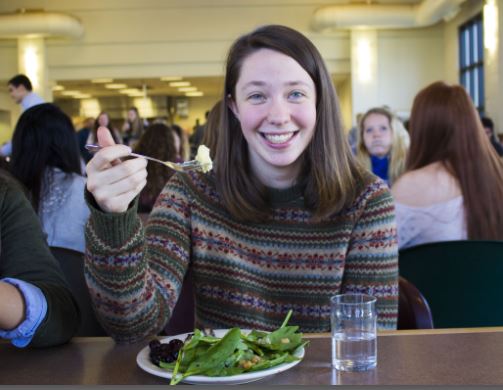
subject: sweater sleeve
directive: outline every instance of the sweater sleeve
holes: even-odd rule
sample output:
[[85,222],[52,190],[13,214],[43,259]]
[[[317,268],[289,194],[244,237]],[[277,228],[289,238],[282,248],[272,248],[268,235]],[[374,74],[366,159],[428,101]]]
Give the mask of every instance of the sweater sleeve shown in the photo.
[[32,207],[20,189],[10,183],[4,185],[0,201],[1,241],[0,264],[0,276],[18,279],[29,283],[39,288],[44,295],[47,302],[47,312],[43,320],[38,327],[30,344],[35,347],[42,347],[60,344],[66,342],[75,334],[80,321],[78,307],[67,285],[60,267],[48,248],[38,219]]
[[189,198],[181,178],[175,175],[169,181],[160,195],[151,214],[145,231],[137,212],[137,199],[125,213],[104,213],[97,209],[91,194],[86,193],[91,212],[91,217],[86,230],[86,241],[87,245],[85,273],[88,286],[97,311],[106,330],[118,343],[133,343],[158,333],[167,323],[178,298],[185,273],[188,267],[190,250],[190,217]]
[[377,323],[379,329],[396,329],[398,310],[398,253],[394,206],[388,187],[379,179],[369,186],[360,199],[360,206],[356,216],[357,220],[352,233],[343,276],[342,293],[362,293],[374,296],[378,299],[376,305],[378,318]]

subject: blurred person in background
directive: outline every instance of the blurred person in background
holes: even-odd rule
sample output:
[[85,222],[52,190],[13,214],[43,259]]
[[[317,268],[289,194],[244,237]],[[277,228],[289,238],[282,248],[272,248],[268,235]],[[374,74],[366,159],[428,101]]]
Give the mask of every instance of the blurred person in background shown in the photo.
[[190,147],[190,157],[192,160],[195,156],[197,152],[199,145],[201,145],[204,134],[209,113],[209,111],[205,111],[205,123],[203,124],[199,123],[199,119],[196,120],[196,124],[193,129],[193,133],[191,135],[189,139]]
[[206,127],[202,140],[202,144],[206,146],[210,149],[210,157],[214,160],[216,152],[220,126],[220,120],[222,108],[222,100],[219,100],[211,109],[207,118]]
[[84,121],[81,129],[77,133],[77,138],[80,152],[83,159],[86,164],[92,157],[92,155],[85,147],[86,143],[93,128],[95,120],[91,117],[87,117]]
[[23,111],[35,105],[39,104],[44,103],[44,99],[37,94],[33,90],[32,84],[28,77],[23,74],[18,74],[9,80],[7,84],[9,93],[11,97],[16,103],[20,105]]
[[169,127],[174,131],[175,135],[175,146],[177,150],[177,162],[182,162],[188,159],[190,154],[190,146],[186,132],[177,124],[173,124]]
[[20,117],[13,135],[13,152],[10,164],[10,169],[14,176],[24,185],[28,192],[28,196],[42,224],[43,229],[47,236],[48,246],[71,249],[83,253],[85,249],[84,228],[89,215],[89,210],[84,199],[85,179],[82,172],[80,155],[74,129],[70,118],[58,107],[50,103],[45,103],[33,107],[25,111]]
[[88,140],[87,138],[86,144],[97,144],[97,129],[101,126],[107,127],[110,131],[113,138],[116,143],[122,144],[123,140],[121,135],[119,131],[113,127],[108,112],[102,111],[95,120],[93,128],[89,135]]
[[[164,124],[160,123],[156,123],[149,126],[135,146],[134,151],[137,153],[153,157],[163,161],[171,161],[178,162],[179,157],[176,143],[178,136],[171,128]],[[141,192],[139,197],[138,210],[139,213],[149,213],[152,209],[158,196],[171,176],[173,175],[174,171],[167,167],[154,162],[148,162],[147,169],[147,181],[146,185]]]
[[363,115],[359,124],[357,151],[356,158],[361,164],[383,180],[390,186],[404,172],[407,152],[407,137],[403,132],[407,133],[404,127],[399,125],[398,120],[388,109],[381,107],[377,107],[369,110]]
[[[11,97],[16,103],[20,105],[23,111],[35,105],[44,103],[44,99],[34,92],[33,91],[32,83],[28,77],[23,74],[18,74],[9,80],[7,84],[9,93]],[[5,157],[12,155],[12,145],[10,140],[0,147],[0,155]]]
[[354,155],[356,155],[358,136],[359,124],[363,115],[363,113],[357,113],[356,116],[356,125],[351,128],[348,132],[347,136],[349,144]]
[[391,189],[396,202],[396,213],[399,247],[403,248],[428,242],[469,239],[478,240],[503,240],[503,163],[489,141],[472,101],[464,88],[459,85],[449,85],[443,82],[435,82],[422,90],[415,96],[409,122],[410,128],[411,144],[405,172]]
[[142,135],[146,126],[148,126],[148,122],[142,119],[137,108],[133,106],[129,109],[127,113],[127,117],[122,127],[122,135],[125,145],[129,145],[133,147]]
[[499,156],[503,156],[503,146],[499,141],[496,136],[494,129],[494,123],[492,119],[486,116],[482,116],[481,119],[482,124],[486,134],[489,139],[491,144],[498,154]]

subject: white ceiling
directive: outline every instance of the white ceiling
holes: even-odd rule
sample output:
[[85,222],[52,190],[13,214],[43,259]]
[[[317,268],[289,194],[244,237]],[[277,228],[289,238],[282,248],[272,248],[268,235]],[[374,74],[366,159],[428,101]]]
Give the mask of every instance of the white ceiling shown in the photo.
[[[85,94],[89,94],[97,98],[101,97],[122,96],[118,89],[107,89],[104,83],[92,83],[91,80],[67,80],[57,83],[65,88],[63,91],[56,91],[53,92],[55,98],[65,98],[64,91],[75,90]],[[177,87],[171,87],[168,81],[163,81],[158,78],[147,78],[141,79],[137,78],[135,79],[113,79],[113,83],[126,84],[127,88],[136,88],[142,90],[145,84],[148,95],[155,96],[163,95],[174,96],[183,96],[184,92],[178,91]],[[198,91],[203,92],[205,96],[220,96],[223,81],[223,77],[192,77],[190,78],[184,78],[180,81],[186,81],[190,82],[190,86],[196,87]],[[68,96],[66,98],[72,98]]]
[[[157,0],[122,0],[120,4],[122,8],[151,7],[196,7],[211,4],[211,7],[233,6],[238,8],[253,5],[265,5],[270,6],[275,5],[284,6],[301,5],[320,6],[343,4],[418,4],[423,0],[165,0],[161,2]],[[11,0],[7,1],[0,1],[0,12],[11,12],[16,9],[22,8],[57,9],[61,11],[81,10],[90,8],[99,9],[104,9],[117,6],[116,0],[108,0],[103,2],[76,0],[69,2],[65,0]],[[170,87],[168,82],[162,81],[158,78],[136,78],[134,79],[113,79],[114,83],[126,84],[128,88],[137,88],[141,90],[145,84],[147,91],[147,95],[156,96],[164,95],[173,96],[183,96],[185,92],[180,92],[174,87]],[[56,80],[57,84],[63,86],[66,91],[70,90],[88,94],[94,97],[123,96],[118,90],[108,89],[102,84],[95,84],[88,80],[70,80],[60,81]],[[183,79],[189,82],[206,96],[219,97],[223,83],[223,77],[191,77]],[[348,75],[334,75],[333,79],[336,86],[347,79]],[[71,97],[63,95],[62,91],[54,91],[54,99],[71,99]]]

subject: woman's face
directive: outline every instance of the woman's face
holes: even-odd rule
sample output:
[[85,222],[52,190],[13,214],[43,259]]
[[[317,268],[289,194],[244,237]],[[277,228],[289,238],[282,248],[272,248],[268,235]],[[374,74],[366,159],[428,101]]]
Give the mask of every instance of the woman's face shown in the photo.
[[363,138],[364,144],[369,154],[373,156],[382,157],[386,156],[390,152],[392,144],[392,132],[388,118],[384,114],[372,113],[365,118],[363,125]]
[[316,89],[313,81],[307,72],[291,57],[269,49],[260,49],[247,57],[243,62],[239,78],[235,87],[235,99],[231,103],[231,108],[241,125],[242,132],[248,144],[251,164],[255,174],[267,185],[273,184],[270,178],[280,176],[284,179],[295,180],[300,170],[301,159],[299,158],[309,144],[314,134],[316,121]]
[[129,110],[127,114],[128,120],[132,122],[136,119],[137,115],[136,116],[136,111],[134,110]]
[[101,126],[108,127],[109,125],[109,119],[107,114],[101,114],[98,118],[98,124]]

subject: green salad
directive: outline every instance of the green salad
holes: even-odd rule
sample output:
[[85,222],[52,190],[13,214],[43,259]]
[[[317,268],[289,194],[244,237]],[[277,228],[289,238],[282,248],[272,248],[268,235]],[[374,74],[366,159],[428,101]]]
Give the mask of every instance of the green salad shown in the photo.
[[190,375],[221,376],[229,376],[266,369],[282,364],[300,360],[294,354],[297,349],[304,346],[309,342],[302,339],[302,333],[297,333],[298,326],[286,326],[292,313],[290,309],[280,328],[272,332],[266,332],[254,330],[245,335],[239,328],[232,328],[221,338],[205,335],[202,331],[195,329],[193,336],[186,340],[178,353],[177,360],[170,363],[160,361],[159,366],[164,369],[173,371],[170,384],[175,385]]

